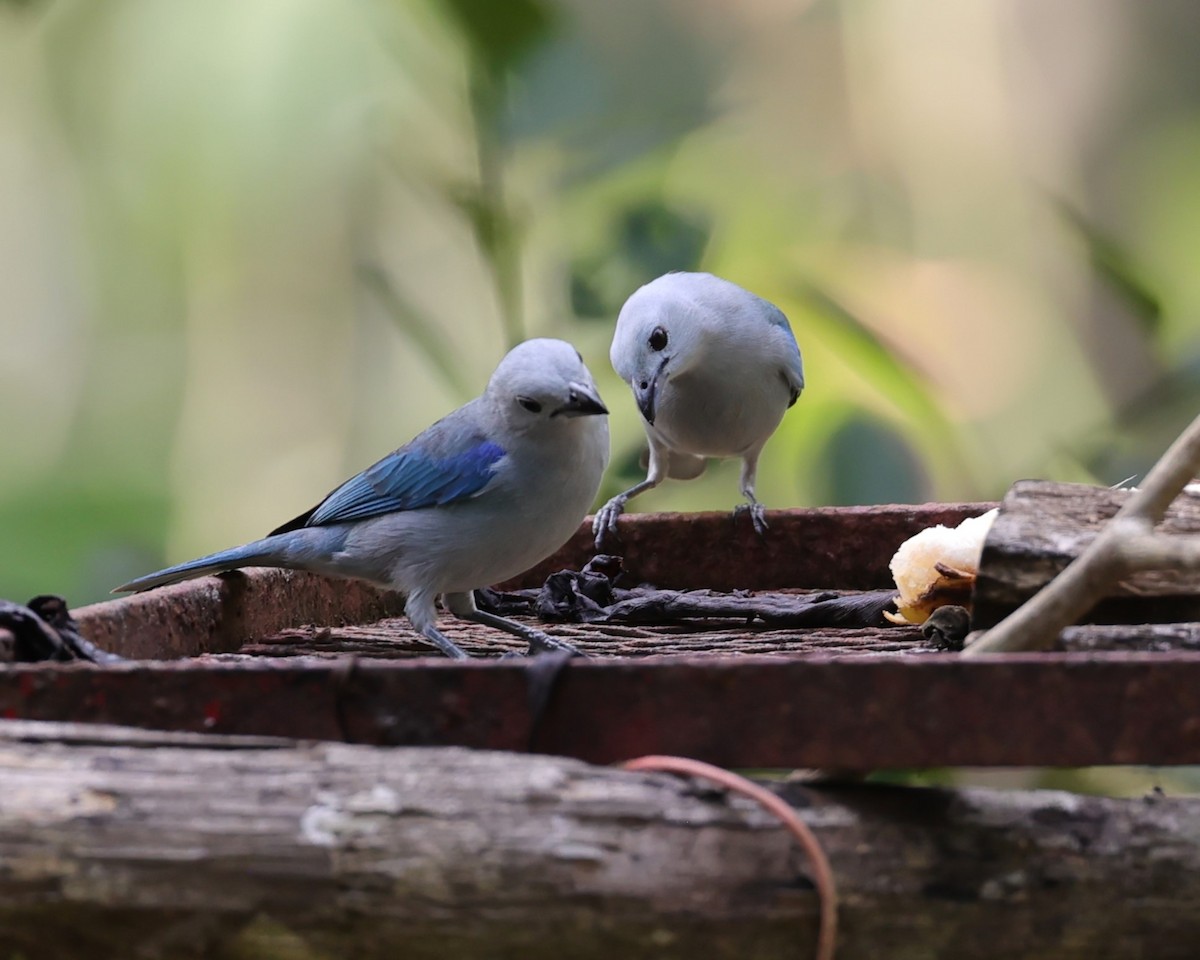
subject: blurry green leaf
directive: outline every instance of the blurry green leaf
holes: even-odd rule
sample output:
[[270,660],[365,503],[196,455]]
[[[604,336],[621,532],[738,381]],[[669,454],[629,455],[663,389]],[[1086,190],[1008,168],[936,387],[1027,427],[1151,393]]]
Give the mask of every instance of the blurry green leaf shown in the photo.
[[577,316],[612,320],[629,294],[645,283],[667,272],[695,270],[699,266],[710,235],[710,227],[707,218],[675,209],[657,200],[646,200],[626,208],[615,224],[607,249],[598,254],[576,260],[571,266],[570,291],[573,310]]
[[447,190],[446,195],[451,202],[466,218],[485,258],[490,262],[495,261],[502,247],[513,240],[514,225],[503,208],[499,207],[474,184]]
[[671,270],[694,270],[699,264],[709,237],[709,226],[698,216],[689,216],[660,202],[652,201],[627,210],[621,223],[619,241],[625,257],[644,271],[648,280]]
[[399,328],[413,342],[459,396],[465,398],[472,395],[472,389],[462,376],[448,345],[441,336],[436,324],[429,319],[397,290],[384,270],[375,264],[364,263],[359,265],[357,272],[362,282],[377,298]]
[[1107,419],[1071,444],[1071,451],[1077,460],[1102,482],[1114,482],[1128,476],[1143,477],[1200,409],[1200,355],[1192,354],[1181,359],[1175,367],[1165,372],[1117,412],[1115,425]]
[[1118,424],[1124,429],[1139,431],[1146,422],[1166,416],[1178,418],[1181,424],[1186,424],[1200,406],[1200,354],[1192,353],[1177,359],[1176,365],[1167,370],[1123,408],[1118,414]]
[[892,427],[876,418],[856,412],[844,422],[829,439],[821,459],[828,471],[829,485],[825,502],[835,505],[924,502],[930,497],[929,480],[919,458],[906,439]]
[[573,313],[577,316],[583,318],[610,320],[612,316],[610,310],[611,298],[602,291],[604,264],[593,259],[573,264],[571,269],[569,294]]
[[507,76],[550,32],[554,21],[553,10],[541,0],[437,0],[459,26],[472,53],[469,65],[469,95],[479,179],[478,183],[455,198],[456,206],[466,214],[490,271],[498,299],[507,342],[511,347],[525,338],[521,283],[521,257],[516,217],[507,202],[504,179],[506,152],[501,123],[508,109]]
[[1055,203],[1061,216],[1080,238],[1087,248],[1090,264],[1097,274],[1122,300],[1147,334],[1154,335],[1162,330],[1162,306],[1159,298],[1139,276],[1128,254],[1113,238],[1102,231],[1079,210],[1066,201],[1060,200]]
[[472,49],[474,55],[494,77],[513,69],[550,32],[555,19],[553,11],[548,5],[536,0],[439,0],[440,4],[457,23]]
[[525,339],[525,326],[522,309],[521,254],[522,225],[505,201],[501,160],[487,131],[480,129],[481,180],[479,185],[458,186],[444,191],[447,198],[467,219],[491,276],[499,304],[507,343],[511,347]]
[[673,149],[681,138],[714,118],[714,96],[728,78],[726,59],[731,47],[701,30],[688,29],[690,10],[668,4],[624,0],[602,5],[603,14],[581,13],[577,5],[561,5],[572,12],[563,16],[561,25],[521,63],[517,72],[521,95],[512,99],[505,112],[504,131],[509,140],[552,140],[563,149],[562,185],[586,190],[602,175],[616,171],[656,151]]
[[799,293],[799,298],[830,325],[822,333],[828,345],[837,350],[844,361],[850,364],[894,404],[909,422],[931,438],[943,464],[958,474],[958,483],[964,489],[970,486],[970,473],[963,459],[956,430],[922,376],[899,358],[852,312],[826,291],[809,283]]
[[852,363],[875,383],[881,386],[918,421],[935,426],[949,436],[952,432],[941,408],[935,401],[921,378],[900,360],[883,344],[869,327],[825,290],[810,284],[805,287],[801,294],[802,299],[814,310],[835,324],[843,338],[839,348],[847,361]]

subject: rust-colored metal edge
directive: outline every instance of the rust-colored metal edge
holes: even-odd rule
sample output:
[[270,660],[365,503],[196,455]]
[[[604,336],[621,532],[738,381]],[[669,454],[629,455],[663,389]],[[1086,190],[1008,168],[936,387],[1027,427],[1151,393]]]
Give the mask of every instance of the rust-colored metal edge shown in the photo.
[[[0,672],[0,715],[11,718],[122,724],[156,729],[307,738],[379,744],[470,747],[554,753],[603,764],[653,752],[685,755],[727,766],[871,769],[939,766],[1200,764],[1200,654],[1012,654],[967,662],[954,655],[868,658],[744,656],[567,662],[555,676],[545,661],[418,661],[420,667],[379,661],[143,662],[106,667],[19,665]],[[531,695],[549,683],[549,697],[539,718],[531,712]]]
[[[995,506],[990,503],[934,503],[926,504],[777,510],[768,512],[769,532],[760,539],[745,516],[735,521],[731,512],[635,514],[620,519],[620,540],[611,549],[622,554],[630,579],[666,588],[755,589],[806,588],[872,589],[891,584],[887,564],[898,545],[921,529],[937,524],[954,525]],[[402,613],[402,598],[360,582],[335,580],[289,571],[258,569],[191,581],[138,595],[80,608],[74,612],[84,636],[101,647],[131,658],[167,658],[236,650],[242,645],[303,624],[339,625],[366,622]],[[580,566],[595,554],[589,521],[584,523],[563,549],[504,587],[540,585],[551,572]]]
[[[718,590],[800,588],[869,589],[888,587],[892,582],[888,564],[899,544],[922,529],[939,524],[952,526],[995,507],[996,503],[930,503],[915,505],[877,505],[768,511],[769,531],[762,537],[754,532],[748,517],[721,512],[633,514],[619,520],[619,542],[607,550],[622,555],[629,578],[669,589],[704,588]],[[514,585],[540,584],[550,573],[586,562],[595,552],[589,519],[560,551],[514,581]]]
[[403,596],[354,581],[338,580],[300,572],[258,568],[188,581],[144,593],[79,608],[72,612],[84,636],[101,648],[134,659],[166,659],[235,651],[245,643],[303,624],[346,625],[368,622],[403,613]]

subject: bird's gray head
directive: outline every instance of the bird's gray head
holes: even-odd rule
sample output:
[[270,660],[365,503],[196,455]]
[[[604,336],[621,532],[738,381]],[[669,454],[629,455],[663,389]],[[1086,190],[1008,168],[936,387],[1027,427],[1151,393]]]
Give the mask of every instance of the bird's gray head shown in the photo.
[[738,297],[749,296],[739,287],[709,273],[669,273],[644,285],[630,296],[620,311],[610,355],[613,368],[631,387],[639,409],[647,423],[654,424],[658,399],[664,386],[670,379],[679,377],[702,362],[710,340],[704,332],[720,325]]
[[521,432],[547,422],[609,413],[599,395],[593,379],[580,354],[571,344],[557,339],[539,338],[526,341],[516,346],[503,358],[490,379],[484,397],[493,404],[510,427]]

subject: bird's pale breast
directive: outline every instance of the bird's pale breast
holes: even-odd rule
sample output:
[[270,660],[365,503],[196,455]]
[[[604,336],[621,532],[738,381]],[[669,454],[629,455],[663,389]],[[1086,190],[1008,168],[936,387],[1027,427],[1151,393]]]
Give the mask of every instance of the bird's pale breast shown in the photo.
[[723,369],[710,371],[691,371],[680,377],[668,380],[662,392],[654,428],[673,449],[701,456],[722,457],[737,456],[765,441],[778,426],[788,405],[790,392],[783,378],[767,368],[756,375],[736,376]]

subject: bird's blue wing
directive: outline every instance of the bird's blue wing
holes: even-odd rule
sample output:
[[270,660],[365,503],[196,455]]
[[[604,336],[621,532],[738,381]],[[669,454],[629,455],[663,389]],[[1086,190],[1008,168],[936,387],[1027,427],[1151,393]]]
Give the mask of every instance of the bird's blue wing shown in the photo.
[[769,301],[759,299],[764,306],[764,316],[768,323],[783,330],[790,342],[790,347],[785,364],[784,377],[792,391],[791,403],[795,403],[804,387],[804,377],[803,364],[799,347],[786,315]]
[[342,484],[314,509],[277,529],[276,533],[303,526],[318,526],[365,519],[387,513],[452,503],[475,496],[483,490],[494,476],[496,465],[505,455],[503,447],[480,436],[465,436],[458,442],[448,443],[442,438],[423,435]]

